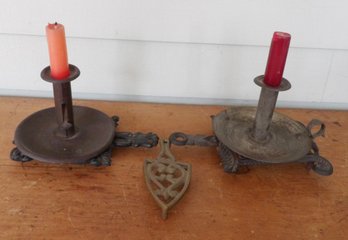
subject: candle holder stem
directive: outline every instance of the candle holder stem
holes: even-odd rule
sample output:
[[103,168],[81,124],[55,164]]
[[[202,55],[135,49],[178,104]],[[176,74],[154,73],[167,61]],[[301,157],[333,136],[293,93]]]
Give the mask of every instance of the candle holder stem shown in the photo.
[[56,114],[58,125],[58,134],[61,136],[69,138],[70,137],[74,136],[75,132],[75,127],[73,113],[72,97],[71,90],[71,86],[70,82],[66,82],[62,83],[58,82],[54,82],[53,84],[54,98],[55,104]]
[[262,88],[260,94],[258,105],[255,116],[253,126],[250,137],[256,141],[261,143],[269,141],[270,137],[270,131],[269,131],[272,121],[272,119],[278,97],[279,91],[285,91],[291,88],[290,82],[284,78],[282,80],[278,87],[273,87],[269,86],[264,83],[264,76],[262,75],[254,79],[255,84]]
[[266,87],[262,87],[262,89],[260,95],[257,109],[255,117],[254,125],[253,129],[252,136],[257,141],[267,141],[268,138],[269,140],[269,130],[272,120],[273,113],[276,105],[278,95],[278,91]]

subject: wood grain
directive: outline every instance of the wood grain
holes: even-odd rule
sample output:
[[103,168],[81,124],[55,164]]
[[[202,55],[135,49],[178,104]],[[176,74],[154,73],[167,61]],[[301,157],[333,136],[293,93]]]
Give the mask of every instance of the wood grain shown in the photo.
[[[313,118],[321,119],[327,126],[326,138],[318,139],[321,154],[332,161],[334,168],[334,174],[328,178],[307,171],[303,165],[295,164],[255,167],[245,174],[232,175],[223,173],[215,148],[185,147],[172,147],[177,160],[192,163],[193,173],[190,188],[180,203],[171,210],[167,220],[163,221],[160,216],[160,211],[144,185],[143,162],[145,158],[156,158],[159,149],[116,149],[113,154],[113,163],[111,167],[94,167],[82,165],[51,165],[34,161],[23,164],[9,160],[9,152],[13,147],[12,140],[16,126],[27,116],[36,111],[53,106],[52,99],[0,97],[0,239],[184,239],[346,239],[348,234],[348,193],[347,189],[348,177],[348,111],[329,111],[286,109],[277,110],[297,120],[307,123]],[[190,133],[212,134],[210,116],[225,108],[221,106],[203,106],[127,103],[96,101],[74,101],[78,105],[89,106],[100,110],[111,116],[117,114],[121,118],[119,131],[130,131],[155,132],[163,139],[175,130]]]

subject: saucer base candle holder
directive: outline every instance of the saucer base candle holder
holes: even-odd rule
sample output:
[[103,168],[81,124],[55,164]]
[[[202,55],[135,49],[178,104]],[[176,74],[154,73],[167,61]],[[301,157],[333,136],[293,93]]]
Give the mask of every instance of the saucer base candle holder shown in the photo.
[[[333,174],[333,167],[330,162],[319,154],[319,149],[315,141],[315,137],[324,136],[325,130],[325,125],[320,120],[314,119],[309,122],[306,126],[300,122],[292,119],[287,116],[274,111],[278,93],[280,91],[284,91],[290,88],[290,84],[287,80],[283,78],[282,83],[278,88],[269,87],[263,83],[263,75],[254,79],[256,84],[262,87],[259,102],[257,108],[251,107],[231,107],[212,117],[212,122],[214,134],[210,136],[185,134],[181,132],[172,133],[169,139],[170,143],[174,145],[181,146],[185,145],[212,146],[216,146],[223,167],[225,172],[233,173],[237,173],[244,167],[268,164],[275,164],[295,162],[305,163],[309,169],[313,169],[316,173],[326,176]],[[320,129],[315,132],[312,129]]]
[[[225,172],[235,173],[239,171],[242,166],[249,166],[267,164],[274,164],[295,162],[306,163],[309,169],[313,169],[318,174],[327,176],[333,174],[333,166],[328,160],[320,156],[318,147],[314,140],[316,137],[324,136],[325,130],[325,125],[320,120],[314,119],[307,124],[307,126],[298,121],[292,119],[285,115],[275,112],[275,108],[279,91],[288,91],[291,87],[290,82],[282,76],[286,60],[290,39],[290,35],[286,33],[275,32],[273,37],[266,68],[265,75],[258,76],[253,80],[257,85],[261,87],[261,91],[257,108],[249,107],[231,107],[212,117],[212,123],[214,134],[210,136],[196,135],[191,135],[179,132],[175,132],[170,136],[169,140],[172,144],[181,146],[185,145],[216,146]],[[315,133],[313,129],[319,129]]]
[[79,69],[73,65],[69,65],[70,75],[61,80],[54,79],[51,75],[50,67],[44,68],[41,73],[42,79],[53,84],[54,101],[55,107],[44,109],[34,113],[23,120],[18,126],[15,132],[14,140],[15,148],[11,151],[10,156],[12,160],[24,162],[35,159],[39,161],[51,163],[62,163],[83,164],[87,163],[98,166],[101,165],[107,166],[111,164],[111,156],[113,147],[152,147],[157,145],[158,139],[157,135],[153,133],[146,133],[116,132],[115,129],[117,127],[119,119],[117,116],[110,117],[98,110],[84,106],[73,106],[71,87],[71,81],[75,80],[80,74]]
[[10,156],[12,160],[24,162],[35,159],[40,161],[52,163],[67,163],[78,164],[89,163],[95,165],[111,165],[112,148],[116,147],[127,147],[131,146],[136,147],[152,147],[157,145],[158,139],[157,134],[149,133],[114,132],[119,120],[118,116],[109,117],[102,112],[95,109],[84,106],[73,106],[71,87],[71,82],[80,76],[80,71],[77,67],[68,63],[68,58],[65,35],[64,25],[57,23],[46,25],[46,32],[50,61],[50,65],[42,70],[41,74],[41,78],[46,81],[52,83],[53,87],[54,99],[55,107],[42,110],[32,114],[22,121],[18,126],[15,132],[14,143],[17,146],[11,151]]

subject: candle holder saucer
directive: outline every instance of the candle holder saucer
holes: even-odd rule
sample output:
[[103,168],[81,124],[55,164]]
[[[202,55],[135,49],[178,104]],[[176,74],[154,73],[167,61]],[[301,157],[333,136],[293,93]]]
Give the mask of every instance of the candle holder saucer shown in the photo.
[[83,106],[73,106],[70,82],[76,79],[80,74],[79,69],[73,65],[69,65],[70,75],[66,78],[62,80],[57,80],[51,77],[50,71],[50,67],[44,68],[41,73],[42,79],[53,84],[55,107],[44,109],[33,114],[24,119],[18,126],[15,132],[14,141],[16,147],[11,151],[10,156],[12,160],[24,162],[29,161],[34,159],[39,161],[51,163],[65,163],[80,164],[89,163],[93,165],[110,165],[112,150],[115,147],[152,147],[157,145],[158,141],[157,134],[149,133],[114,132],[119,120],[118,116],[109,117],[105,114],[95,109]]

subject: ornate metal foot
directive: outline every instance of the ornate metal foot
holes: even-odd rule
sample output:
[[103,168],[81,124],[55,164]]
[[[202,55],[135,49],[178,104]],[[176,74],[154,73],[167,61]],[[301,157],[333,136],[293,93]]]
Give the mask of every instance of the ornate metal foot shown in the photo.
[[111,166],[112,158],[111,160],[112,154],[112,148],[109,148],[109,149],[96,157],[90,160],[89,163],[94,166]]
[[15,161],[23,162],[27,162],[33,160],[33,159],[25,155],[21,152],[20,151],[18,148],[13,148],[10,153],[10,158]]
[[319,155],[319,149],[316,143],[313,140],[312,144],[312,148],[311,152],[298,162],[306,163],[309,169],[311,169],[317,173],[324,176],[328,176],[332,174],[333,174],[333,167],[330,161]]
[[165,140],[161,141],[161,150],[156,160],[144,160],[144,172],[146,184],[151,194],[155,200],[162,210],[162,219],[166,219],[168,216],[168,210],[174,206],[183,196],[187,189],[189,185],[191,177],[191,165],[187,163],[176,162],[175,158],[170,151],[169,146],[169,142]]
[[249,159],[236,153],[231,150],[226,146],[220,142],[219,144],[218,151],[224,171],[228,173],[241,173],[241,167],[245,166],[243,167],[253,166],[266,164],[267,163],[260,162],[255,160]]
[[218,153],[220,157],[221,161],[223,167],[225,172],[231,173],[235,173],[238,171],[239,165],[239,155],[236,154],[221,143],[220,143],[218,147]]

